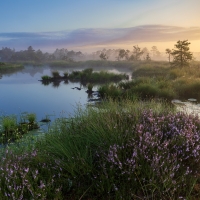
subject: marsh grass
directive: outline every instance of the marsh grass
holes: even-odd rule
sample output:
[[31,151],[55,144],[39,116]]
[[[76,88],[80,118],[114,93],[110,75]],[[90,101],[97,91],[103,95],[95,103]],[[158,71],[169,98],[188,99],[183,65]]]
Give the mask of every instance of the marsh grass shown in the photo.
[[[165,102],[153,100],[149,102],[135,101],[133,102],[128,100],[120,103],[114,101],[103,103],[98,110],[92,108],[85,111],[78,109],[75,118],[68,120],[61,120],[56,122],[50,133],[46,135],[45,139],[42,143],[42,147],[49,153],[51,159],[58,159],[65,175],[72,183],[72,187],[67,196],[69,198],[72,196],[78,199],[83,195],[86,199],[90,197],[105,199],[162,199],[177,199],[181,197],[189,197],[197,178],[199,160],[197,156],[200,152],[198,141],[196,140],[199,135],[200,122],[198,118],[194,116],[188,116],[183,113],[176,113],[173,107],[169,104]],[[189,139],[191,131],[194,135]]]
[[101,97],[104,98],[110,98],[117,99],[115,98],[126,99],[127,97],[134,96],[138,96],[143,99],[160,98],[167,100],[171,100],[175,98],[177,95],[174,90],[173,85],[173,83],[168,81],[169,80],[161,79],[157,79],[145,77],[141,77],[134,80],[127,82],[123,82],[116,84],[109,84],[101,86],[99,86],[98,91]]
[[42,81],[48,81],[52,78],[50,76],[46,75],[45,75],[41,77],[42,79]]
[[170,70],[169,66],[165,67],[161,66],[155,66],[151,64],[152,65],[145,65],[138,68],[133,71],[132,76],[132,77],[136,78],[134,77],[142,77],[140,76],[145,77],[165,77],[167,72],[168,74]]
[[11,63],[7,63],[1,62],[0,67],[0,72],[2,75],[5,74],[11,74],[22,70],[23,68],[24,70],[24,66],[22,64],[18,64],[14,63],[16,64]]
[[11,134],[17,126],[17,120],[15,116],[4,116],[6,117],[2,117],[1,121],[3,132],[4,132],[6,137],[8,137],[10,133]]
[[36,122],[36,114],[34,113],[28,113],[27,116],[27,120],[30,121],[28,122],[32,124]]
[[125,199],[181,199],[198,198],[199,191],[195,189],[198,185],[200,145],[200,120],[197,116],[185,114],[181,112],[176,112],[175,108],[169,103],[160,100],[142,101],[135,100],[111,101],[102,102],[98,108],[90,107],[85,110],[78,106],[75,116],[69,119],[63,118],[57,119],[47,133],[36,144],[25,150],[10,151],[4,152],[2,161],[0,165],[1,174],[0,197],[4,198],[27,199],[33,198],[42,199]]
[[64,72],[63,76],[65,76],[63,77],[68,79],[69,77],[69,73],[68,72]]
[[31,130],[36,129],[40,128],[39,127],[36,121],[36,115],[33,113],[28,113],[28,114],[20,116],[21,121],[19,122],[18,123],[17,116],[13,115],[9,116],[1,116],[0,121],[1,126],[0,131],[0,144],[7,144],[15,142],[15,141],[20,139]]
[[93,72],[93,69],[89,68],[82,71],[72,71],[72,72],[69,76],[69,80],[75,80],[80,81],[85,83],[86,82],[99,83],[114,82],[120,81],[124,79],[127,79],[127,75],[125,74],[116,74],[105,71],[95,72]]
[[87,84],[88,92],[92,92],[93,86],[93,84],[89,83]]
[[183,99],[193,98],[200,99],[200,92],[199,94],[200,88],[200,78],[196,79],[190,79],[183,77],[184,78],[179,78],[174,81],[174,87],[176,91],[179,95],[180,98]]
[[128,76],[125,74],[116,74],[105,71],[95,72],[94,73],[92,68],[86,68],[85,70],[79,71],[73,70],[70,74],[67,72],[62,76],[60,75],[58,71],[52,71],[52,77],[46,75],[41,77],[42,78],[42,82],[44,85],[48,85],[48,83],[53,82],[53,83],[56,87],[59,86],[58,81],[62,81],[63,80],[67,82],[69,79],[71,82],[78,81],[84,84],[85,85],[87,85],[87,83],[101,83],[114,82],[118,82],[125,79],[128,79]]
[[[68,119],[62,118],[56,120],[47,133],[33,145],[29,147],[19,146],[17,150],[9,147],[2,154],[2,160],[0,164],[0,199],[7,199],[126,199],[156,199],[170,200],[185,199],[199,199],[200,171],[200,120],[198,116],[176,111],[172,104],[159,98],[165,95],[169,98],[169,91],[174,95],[188,96],[185,92],[181,95],[181,91],[190,91],[187,87],[198,89],[197,74],[191,78],[181,71],[174,69],[169,69],[169,76],[163,78],[160,73],[150,78],[141,74],[137,79],[130,82],[109,85],[101,88],[107,100],[101,102],[98,107],[89,107],[85,109],[78,107],[73,118]],[[150,96],[144,101],[138,97],[148,91]],[[109,93],[113,94],[114,100],[109,99]],[[153,62],[149,63],[144,63],[148,68]],[[170,70],[174,71],[170,76]],[[167,63],[163,63],[164,68]],[[105,94],[109,90],[108,96]]]
[[53,71],[51,72],[53,77],[54,78],[60,78],[61,77],[58,71]]
[[22,64],[18,64],[8,63],[0,62],[0,69],[4,69],[8,68],[6,69],[13,68],[23,68],[23,65]]
[[16,116],[2,116],[0,120],[1,127],[0,132],[0,144],[3,144],[8,143],[20,138],[21,136],[20,132],[18,131],[17,120]]
[[[149,63],[141,62],[142,64],[136,66],[132,74],[133,80],[131,81],[123,82],[113,85],[114,84],[101,86],[98,88],[102,98],[112,98],[116,99],[116,97],[122,99],[132,95],[137,95],[143,99],[154,98],[159,98],[166,99],[170,101],[175,98],[186,99],[191,98],[195,98],[200,99],[199,91],[200,87],[199,82],[200,78],[200,66],[199,62],[192,62],[191,67],[181,68],[174,68],[170,67],[168,63],[153,62]],[[115,93],[115,95],[112,94]]]

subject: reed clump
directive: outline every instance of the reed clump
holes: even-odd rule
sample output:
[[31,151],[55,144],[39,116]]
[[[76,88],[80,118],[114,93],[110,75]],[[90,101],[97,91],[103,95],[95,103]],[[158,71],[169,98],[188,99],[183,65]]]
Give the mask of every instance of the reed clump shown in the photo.
[[48,81],[52,78],[50,76],[46,75],[45,75],[41,77],[42,79],[42,81]]
[[12,143],[20,139],[31,130],[36,129],[40,128],[39,127],[36,121],[36,117],[35,113],[27,113],[25,116],[21,115],[21,121],[19,122],[18,123],[17,116],[13,115],[9,116],[1,116],[0,121],[1,126],[0,129],[0,144],[7,144]]

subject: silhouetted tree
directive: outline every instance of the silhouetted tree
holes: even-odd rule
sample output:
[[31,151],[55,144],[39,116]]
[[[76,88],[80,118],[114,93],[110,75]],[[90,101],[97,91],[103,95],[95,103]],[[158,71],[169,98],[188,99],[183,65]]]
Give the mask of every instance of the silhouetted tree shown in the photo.
[[107,60],[108,58],[106,54],[102,52],[99,56],[101,60]]
[[3,61],[9,61],[14,54],[15,54],[15,50],[13,49],[11,49],[7,47],[3,47],[1,51],[0,49],[0,60]]
[[124,49],[120,49],[119,54],[119,59],[123,59],[125,55],[125,50]]
[[27,60],[30,60],[37,61],[37,57],[35,53],[35,51],[32,46],[29,46],[27,50],[28,51],[23,52],[25,53],[23,54],[27,56]]
[[133,46],[133,53],[129,58],[129,60],[137,60],[135,61],[140,60],[140,58],[143,54],[145,52],[141,51],[140,47],[138,47],[138,44],[137,46]]
[[160,57],[161,54],[158,50],[156,46],[152,46],[151,53],[152,51],[152,56],[153,58],[158,57]]
[[151,50],[152,54],[153,58],[154,57],[157,51],[158,51],[156,46],[152,46]]
[[35,54],[36,56],[36,60],[40,62],[44,60],[44,56],[41,50],[39,50],[41,49],[37,50]]
[[150,58],[149,53],[147,53],[145,59],[147,61],[151,61],[151,56]]
[[164,51],[166,51],[166,54],[168,54],[169,64],[170,62],[170,60],[172,51],[168,48]]
[[119,59],[121,59],[125,58],[127,61],[129,58],[129,52],[131,51],[128,50],[120,49],[119,54]]
[[190,61],[192,60],[193,56],[193,55],[189,50],[190,41],[189,43],[188,40],[179,41],[181,40],[177,41],[177,44],[174,45],[176,49],[173,49],[171,54],[173,55],[173,59],[172,66],[178,66],[182,68],[182,67],[187,66],[188,66]]

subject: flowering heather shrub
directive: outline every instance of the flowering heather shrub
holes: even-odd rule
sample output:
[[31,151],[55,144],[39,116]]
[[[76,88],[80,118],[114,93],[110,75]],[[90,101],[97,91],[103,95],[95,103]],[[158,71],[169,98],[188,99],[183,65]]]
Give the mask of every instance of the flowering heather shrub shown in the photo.
[[[191,192],[195,179],[200,171],[199,165],[200,157],[200,120],[197,116],[187,115],[183,113],[159,115],[154,113],[150,110],[142,111],[139,121],[137,125],[133,122],[133,126],[128,131],[132,138],[120,145],[116,144],[110,146],[108,153],[104,153],[98,157],[102,159],[100,163],[100,171],[97,179],[105,183],[106,178],[112,187],[106,189],[108,193],[114,193],[118,197],[136,198],[148,199],[149,197],[166,199],[177,199],[182,196],[186,197]],[[101,188],[102,184],[98,183],[98,187]]]
[[183,112],[176,113],[173,109],[167,107],[168,104],[159,104],[159,102],[131,102],[129,100],[125,106],[119,106],[119,102],[106,103],[105,106],[101,105],[102,110],[88,109],[87,112],[77,111],[81,114],[71,120],[59,119],[42,140],[38,140],[31,152],[21,154],[17,151],[18,155],[10,150],[5,153],[0,164],[0,199],[122,199],[126,200],[131,199],[160,199],[165,200],[189,199],[200,194],[195,188],[198,184],[200,171],[199,165],[200,149],[200,120],[197,116],[184,114]]
[[46,162],[38,155],[38,151],[34,150],[30,153],[25,153],[21,155],[16,155],[10,150],[6,150],[5,154],[2,159],[0,166],[0,199],[55,199],[53,198],[61,199],[61,193],[62,187],[61,178],[62,170],[59,166],[59,163],[55,162]]

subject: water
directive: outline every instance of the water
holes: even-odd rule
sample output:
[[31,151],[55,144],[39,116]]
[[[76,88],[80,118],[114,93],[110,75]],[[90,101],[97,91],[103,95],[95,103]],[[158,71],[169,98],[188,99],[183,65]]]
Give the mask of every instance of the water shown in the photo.
[[[4,74],[0,80],[0,115],[9,115],[14,114],[19,116],[22,112],[35,113],[37,116],[37,122],[47,117],[48,115],[51,120],[64,115],[66,117],[73,116],[74,112],[79,104],[84,108],[88,102],[89,98],[87,93],[85,92],[88,88],[81,86],[79,82],[75,83],[69,82],[67,84],[63,82],[60,83],[59,86],[52,83],[46,86],[42,84],[40,80],[43,75],[47,75],[51,76],[51,71],[58,70],[61,76],[65,72],[70,72],[74,70],[81,70],[81,68],[65,68],[67,69],[55,67],[52,69],[47,66],[34,66],[25,66],[25,69],[15,73],[11,74]],[[108,71],[116,73],[123,73],[120,71],[112,68],[107,70]],[[82,90],[71,89],[75,87],[82,87]],[[92,89],[96,91],[97,86]],[[93,71],[100,71],[97,69]],[[125,72],[130,75],[131,73]]]
[[[66,84],[63,82],[60,83],[59,87],[56,87],[52,84],[45,86],[39,81],[43,75],[51,75],[51,69],[47,67],[32,67],[30,66],[19,72],[10,75],[4,75],[0,80],[0,115],[10,115],[12,114],[19,115],[24,112],[35,113],[38,121],[44,118],[48,115],[55,117],[58,117],[65,112],[66,116],[73,115],[76,105],[79,104],[85,106],[88,100],[88,96],[86,92],[86,87],[80,90],[72,89],[70,88],[76,87],[80,87],[80,83],[70,83]],[[62,75],[64,71],[59,70],[60,74]]]
[[198,99],[189,98],[191,99],[189,99],[186,101],[176,100],[172,100],[172,103],[176,106],[178,110],[184,112],[188,114],[198,115],[200,118],[200,105],[197,100]]

